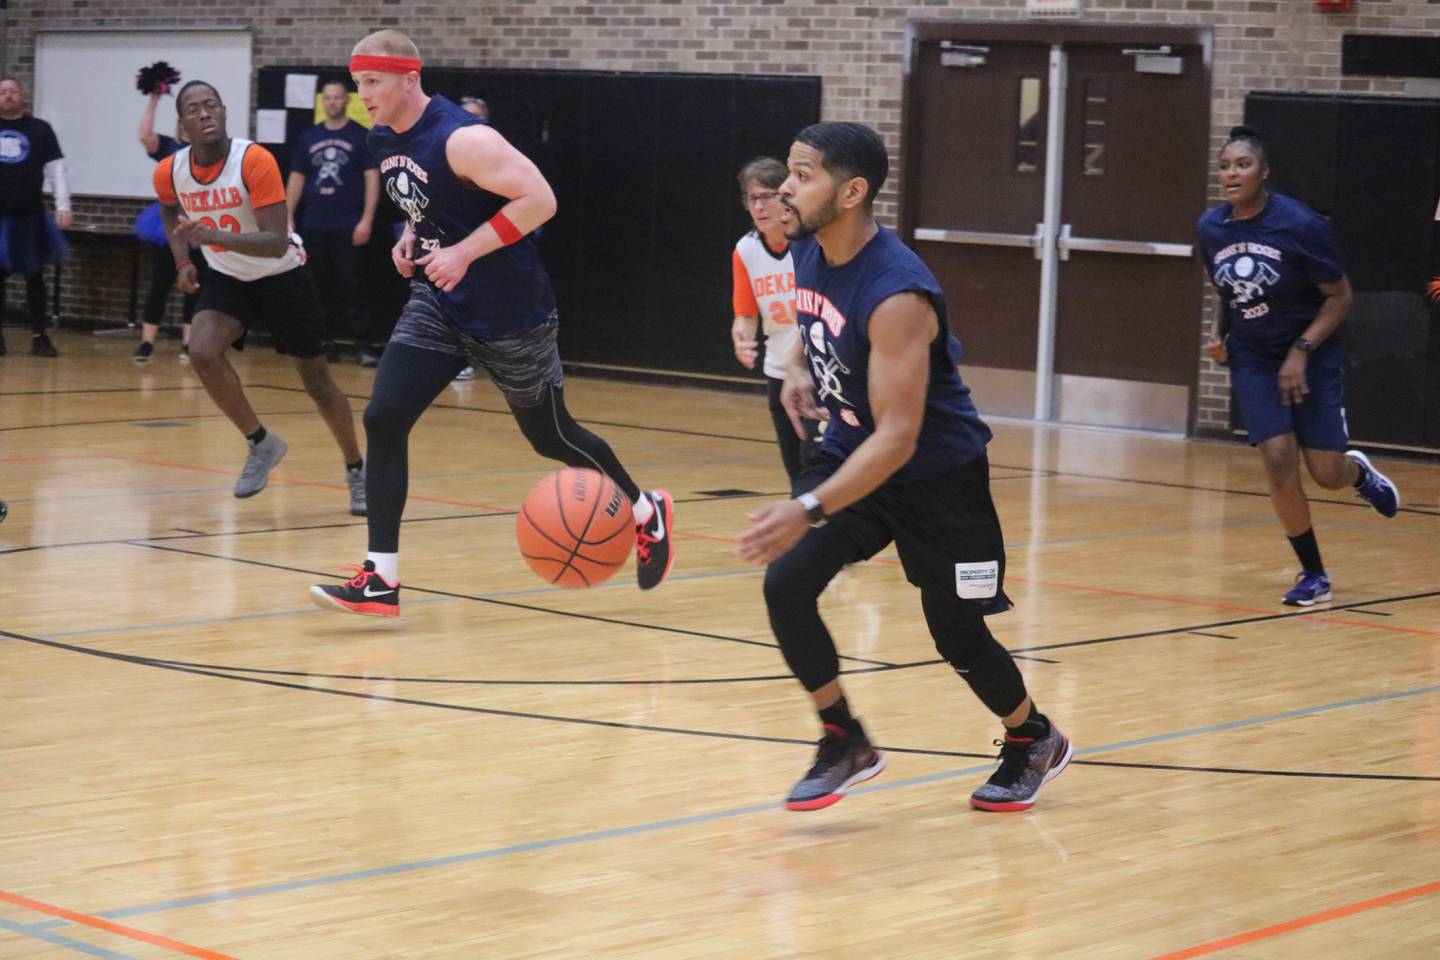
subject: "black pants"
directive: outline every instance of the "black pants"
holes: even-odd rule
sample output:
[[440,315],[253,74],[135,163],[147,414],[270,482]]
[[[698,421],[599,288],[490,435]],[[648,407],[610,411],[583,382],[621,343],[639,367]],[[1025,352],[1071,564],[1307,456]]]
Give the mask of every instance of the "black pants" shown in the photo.
[[807,435],[805,441],[798,437],[786,411],[783,407],[780,400],[783,381],[767,376],[767,396],[771,415],[784,467],[789,478],[793,481],[797,478],[817,447],[821,433],[821,422],[802,418]]
[[[178,274],[172,253],[168,247],[151,245],[151,263],[150,282],[145,301],[143,315],[143,323],[157,326],[163,323],[168,296],[175,283]],[[190,324],[196,309],[197,294],[183,294],[182,323]],[[198,250],[192,250],[191,256],[203,283],[203,260]]]
[[352,230],[305,231],[306,269],[314,279],[324,312],[324,323],[327,339],[332,341],[362,335],[364,325],[357,322],[354,316],[356,287],[361,250],[352,244]]
[[[383,353],[371,399],[363,417],[367,437],[366,480],[370,552],[397,553],[399,548],[399,531],[408,489],[408,437],[419,417],[465,365],[465,360],[459,356],[393,342]],[[528,407],[509,406],[523,434],[540,455],[572,466],[596,469],[610,477],[634,503],[641,491],[623,468],[606,441],[575,423],[564,404],[562,387],[550,387],[537,406]]]
[[[42,270],[34,273],[26,275],[26,285],[27,299],[32,329],[35,335],[43,334],[47,326],[47,294]],[[5,282],[8,278],[8,273],[0,271],[0,321],[3,321],[5,309]]]

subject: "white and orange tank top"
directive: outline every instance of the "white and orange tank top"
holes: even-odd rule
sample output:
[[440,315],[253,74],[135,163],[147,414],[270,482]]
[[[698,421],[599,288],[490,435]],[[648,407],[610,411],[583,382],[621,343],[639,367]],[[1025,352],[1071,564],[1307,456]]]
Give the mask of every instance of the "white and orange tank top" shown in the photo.
[[[196,219],[223,232],[248,233],[259,232],[254,210],[286,201],[285,190],[276,161],[270,151],[250,141],[232,137],[227,157],[213,166],[195,166],[189,145],[157,164],[152,181],[160,203],[169,206],[179,205],[187,218]],[[205,249],[207,266],[244,282],[284,273],[302,265],[305,257],[298,237],[291,233],[291,245],[280,258],[256,257],[213,245]]]
[[753,230],[738,241],[732,255],[734,285],[732,298],[734,315],[738,317],[760,316],[767,339],[763,366],[766,376],[783,380],[788,359],[797,344],[797,328],[795,322],[795,288],[793,264],[788,244],[778,252],[770,249],[758,232]]

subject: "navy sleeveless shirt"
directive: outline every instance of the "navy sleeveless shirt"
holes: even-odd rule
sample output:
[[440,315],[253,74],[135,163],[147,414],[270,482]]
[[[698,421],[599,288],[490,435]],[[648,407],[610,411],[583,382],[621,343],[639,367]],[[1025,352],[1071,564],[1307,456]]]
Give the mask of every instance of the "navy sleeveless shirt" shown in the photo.
[[[454,172],[446,159],[446,142],[462,126],[489,125],[439,94],[431,99],[416,124],[402,134],[380,124],[371,129],[367,143],[379,166],[383,191],[408,219],[416,240],[415,259],[434,249],[455,245],[486,222],[509,201],[474,185]],[[448,321],[472,335],[483,337],[513,336],[537,327],[556,312],[553,291],[533,238],[529,235],[472,262],[460,283],[448,293],[436,290]],[[422,268],[416,267],[414,279],[428,283]]]
[[819,396],[830,413],[821,450],[842,459],[849,456],[875,429],[868,393],[869,323],[872,312],[885,300],[901,292],[916,292],[928,297],[937,315],[941,333],[931,344],[925,411],[915,454],[886,482],[903,483],[929,479],[961,467],[983,455],[992,433],[980,418],[957,369],[962,349],[949,327],[943,292],[925,264],[890,231],[879,225],[877,233],[850,261],[839,267],[828,267],[818,242],[812,237],[793,243],[797,320]]

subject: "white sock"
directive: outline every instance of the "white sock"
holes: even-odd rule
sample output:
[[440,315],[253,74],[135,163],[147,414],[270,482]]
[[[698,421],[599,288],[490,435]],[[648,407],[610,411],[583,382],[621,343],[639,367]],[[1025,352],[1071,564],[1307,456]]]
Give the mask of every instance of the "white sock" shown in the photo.
[[639,500],[632,504],[632,514],[637,526],[642,526],[649,522],[654,513],[655,508],[648,494],[642,491]]
[[383,578],[388,585],[393,587],[399,585],[398,570],[398,553],[381,553],[369,552],[366,559],[373,562],[377,573]]

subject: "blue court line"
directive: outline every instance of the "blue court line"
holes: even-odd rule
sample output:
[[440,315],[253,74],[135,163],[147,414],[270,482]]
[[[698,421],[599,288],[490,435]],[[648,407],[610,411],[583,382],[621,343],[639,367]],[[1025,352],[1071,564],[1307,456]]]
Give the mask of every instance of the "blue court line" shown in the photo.
[[67,925],[68,921],[58,920],[46,924],[24,925],[0,919],[0,928],[25,936],[40,940],[106,960],[138,960],[134,956],[119,953],[47,932],[48,927],[58,925]]
[[[646,834],[679,827],[725,820],[782,809],[778,803],[771,802],[615,828],[540,840],[442,857],[193,897],[100,912],[94,915],[107,919],[118,919],[188,907],[250,898],[400,874],[612,839]],[[1356,698],[1262,716],[1185,729],[1075,750],[1075,756],[1086,756],[1249,727],[1375,703],[1386,702],[1440,692],[1440,684],[1403,691]],[[851,792],[856,795],[885,792],[988,772],[995,768],[992,762],[860,788]],[[66,925],[68,921],[56,920],[26,928],[39,931]]]

